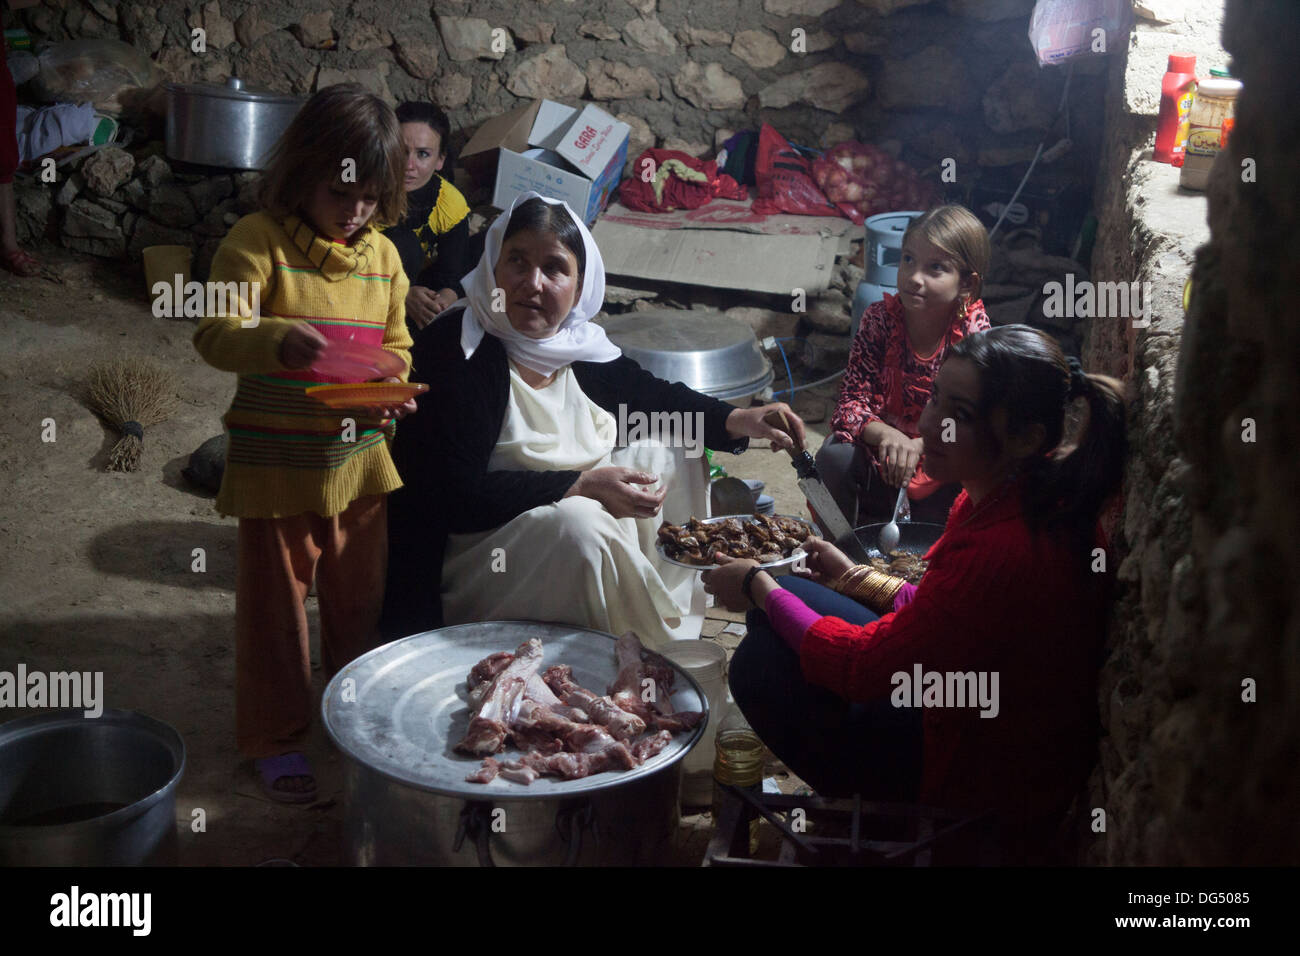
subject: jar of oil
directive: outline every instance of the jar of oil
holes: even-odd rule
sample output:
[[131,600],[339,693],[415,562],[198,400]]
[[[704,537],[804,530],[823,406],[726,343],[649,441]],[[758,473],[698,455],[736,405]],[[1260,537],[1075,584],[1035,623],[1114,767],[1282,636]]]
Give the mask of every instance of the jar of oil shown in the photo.
[[[738,710],[734,709],[721,723],[715,736],[714,787],[712,813],[715,827],[720,819],[722,791],[718,784],[729,784],[757,795],[761,794],[764,748],[763,743]],[[749,819],[749,852],[751,856],[757,852],[758,814],[745,804],[742,819]]]

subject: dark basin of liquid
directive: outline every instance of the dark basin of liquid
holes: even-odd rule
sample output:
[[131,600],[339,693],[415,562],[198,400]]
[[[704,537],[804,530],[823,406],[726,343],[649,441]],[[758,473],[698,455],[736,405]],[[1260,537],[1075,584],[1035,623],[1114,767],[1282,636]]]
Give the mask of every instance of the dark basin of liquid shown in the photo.
[[0,819],[0,825],[17,827],[28,826],[53,826],[80,822],[107,815],[129,805],[121,802],[93,802],[78,804],[47,810],[21,817]]

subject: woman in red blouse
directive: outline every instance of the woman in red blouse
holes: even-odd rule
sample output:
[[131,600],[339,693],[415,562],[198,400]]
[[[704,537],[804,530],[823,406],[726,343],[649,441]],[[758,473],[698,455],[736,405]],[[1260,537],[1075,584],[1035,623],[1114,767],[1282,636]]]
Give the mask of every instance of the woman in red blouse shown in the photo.
[[969,334],[991,327],[979,294],[990,256],[987,232],[972,212],[957,204],[935,208],[913,221],[904,234],[898,274],[898,295],[889,295],[866,310],[851,350],[830,434],[817,456],[818,469],[844,515],[855,525],[889,520],[899,488],[906,481],[913,520],[943,523],[959,489],[955,483],[936,482],[921,466],[922,444],[918,430],[919,418],[929,396],[934,376],[954,344]]
[[[926,555],[930,568],[916,589],[875,588],[892,580],[883,575],[863,587],[862,572],[831,544],[810,542],[810,580],[771,577],[752,561],[718,559],[723,566],[704,575],[706,588],[731,609],[751,606],[746,637],[731,662],[730,685],[738,705],[764,742],[808,783],[827,795],[859,793],[879,799],[917,799],[924,804],[995,815],[1001,826],[1004,859],[1020,862],[1054,859],[1053,838],[1071,799],[1086,779],[1096,744],[1096,684],[1110,572],[1097,522],[1102,506],[1120,486],[1126,447],[1121,383],[1085,372],[1047,334],[1018,324],[970,336],[953,347],[919,422],[925,456],[934,479],[963,486],[941,538]],[[1087,402],[1087,424],[1076,442],[1063,442],[1066,416],[1077,398]],[[953,441],[944,441],[944,420],[954,421]],[[917,736],[921,739],[919,781],[915,769]],[[844,595],[875,604],[874,613]]]

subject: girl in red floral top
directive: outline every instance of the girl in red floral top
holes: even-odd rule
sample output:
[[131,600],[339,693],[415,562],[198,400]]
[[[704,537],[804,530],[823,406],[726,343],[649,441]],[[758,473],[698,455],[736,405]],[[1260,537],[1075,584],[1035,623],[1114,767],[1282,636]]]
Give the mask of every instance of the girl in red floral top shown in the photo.
[[960,488],[956,483],[940,483],[927,476],[922,466],[918,423],[937,372],[953,344],[969,334],[991,327],[978,292],[990,258],[987,230],[969,210],[957,204],[935,208],[913,221],[904,234],[898,276],[898,295],[890,295],[866,309],[852,347],[830,435],[816,457],[820,473],[844,514],[854,524],[890,520],[898,488],[906,481],[913,519],[943,524]]

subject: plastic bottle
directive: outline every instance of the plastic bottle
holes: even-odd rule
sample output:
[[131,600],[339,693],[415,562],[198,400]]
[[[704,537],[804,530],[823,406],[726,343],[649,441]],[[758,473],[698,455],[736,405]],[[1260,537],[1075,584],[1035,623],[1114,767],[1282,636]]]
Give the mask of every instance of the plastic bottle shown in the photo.
[[1224,124],[1234,118],[1235,99],[1242,86],[1240,81],[1228,78],[1212,77],[1201,81],[1198,85],[1189,120],[1189,130],[1184,161],[1179,184],[1187,189],[1204,190],[1208,182],[1209,172],[1216,156],[1222,147]]
[[683,761],[681,803],[685,806],[703,806],[710,804],[713,793],[713,779],[712,770],[715,762],[714,733],[710,733],[723,716],[726,705],[726,650],[712,641],[675,641],[663,651],[664,655],[680,666],[698,681],[708,700],[711,726],[707,728],[704,735]]
[[1159,115],[1153,158],[1158,162],[1180,165],[1175,159],[1181,157],[1187,133],[1187,122],[1196,85],[1194,72],[1196,57],[1189,54],[1171,54],[1168,58],[1167,71],[1162,79]]

